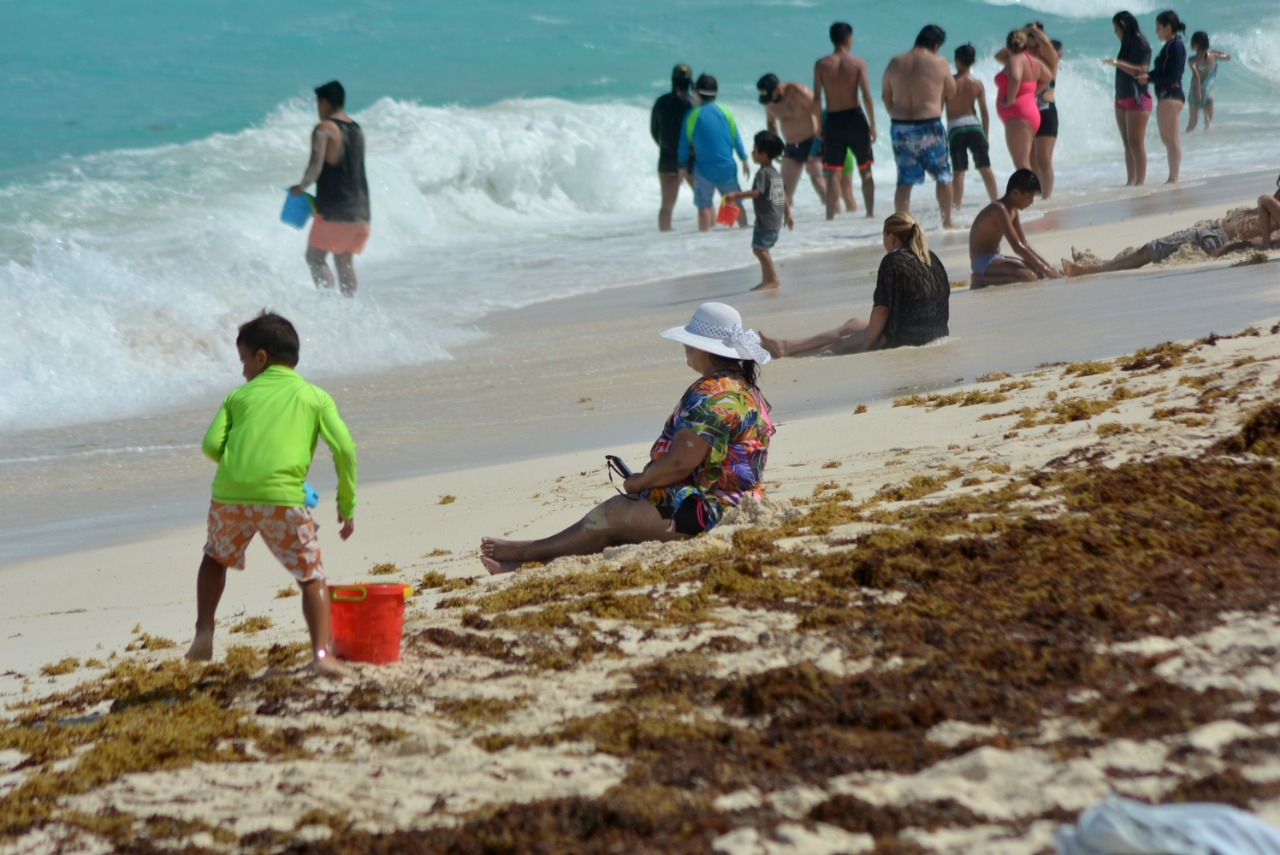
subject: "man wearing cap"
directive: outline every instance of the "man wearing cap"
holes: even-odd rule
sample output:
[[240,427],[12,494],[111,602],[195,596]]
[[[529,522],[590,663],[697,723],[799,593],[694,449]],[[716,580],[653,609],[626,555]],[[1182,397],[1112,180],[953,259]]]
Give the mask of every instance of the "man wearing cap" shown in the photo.
[[820,198],[825,200],[826,184],[820,163],[820,155],[814,152],[820,126],[811,109],[813,94],[810,88],[798,82],[780,82],[775,74],[769,73],[760,78],[757,84],[759,99],[765,110],[768,130],[781,135],[786,144],[781,167],[781,175],[788,205],[792,205],[794,192],[802,171],[807,167],[813,185]]
[[341,291],[346,297],[354,296],[358,285],[352,256],[362,253],[370,233],[369,195],[364,162],[364,138],[362,130],[344,110],[345,92],[341,84],[335,80],[315,88],[319,121],[312,132],[310,161],[301,181],[288,190],[293,196],[301,195],[310,184],[316,182],[315,213],[305,258],[317,287],[334,288],[334,276],[327,263],[327,254],[332,253]]
[[[831,24],[829,35],[834,48],[833,53],[815,62],[811,112],[814,120],[820,122],[823,144],[823,165],[828,175],[826,186],[826,216],[829,221],[838,212],[841,193],[840,180],[844,170],[848,152],[852,150],[860,177],[867,218],[874,214],[874,182],[871,170],[874,161],[872,146],[877,136],[876,125],[866,62],[852,53],[853,27],[844,21]],[[826,113],[823,119],[823,99],[825,93]]]
[[[709,230],[715,222],[714,193],[740,192],[733,158],[735,151],[741,161],[743,176],[749,176],[748,157],[732,113],[714,102],[719,89],[716,79],[708,74],[701,74],[694,86],[701,103],[687,113],[679,140],[678,160],[682,177],[688,175],[692,153],[696,151],[696,160],[693,164],[693,187],[700,231]],[[745,209],[739,211],[738,225],[748,226]]]
[[678,63],[673,69],[671,78],[672,90],[657,99],[651,113],[651,135],[660,148],[658,171],[661,186],[662,200],[658,219],[660,231],[670,231],[672,214],[678,196],[680,183],[679,141],[683,120],[690,110],[697,104],[690,90],[693,78],[690,66]]
[[943,228],[952,228],[952,179],[947,132],[941,121],[942,104],[956,94],[956,84],[947,61],[937,54],[947,35],[941,27],[931,24],[921,29],[912,50],[894,57],[890,62],[883,77],[882,99],[892,120],[891,135],[898,175],[894,209],[900,213],[909,212],[912,186],[923,183],[926,170],[936,181],[936,199],[940,207]]

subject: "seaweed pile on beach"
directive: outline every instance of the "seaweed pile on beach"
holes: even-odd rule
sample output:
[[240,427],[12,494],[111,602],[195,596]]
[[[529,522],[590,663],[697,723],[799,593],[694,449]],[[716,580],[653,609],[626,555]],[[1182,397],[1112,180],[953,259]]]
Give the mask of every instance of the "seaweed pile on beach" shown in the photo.
[[1280,810],[1280,679],[1273,675],[1280,623],[1274,595],[1280,556],[1280,382],[1274,338],[1250,329],[1239,338],[1271,346],[1226,360],[1212,355],[1227,339],[1151,348],[1113,362],[1044,367],[1055,388],[1034,404],[1030,380],[993,376],[966,395],[898,400],[898,406],[987,408],[973,423],[999,420],[1004,443],[1078,426],[1071,450],[1024,472],[993,464],[930,470],[893,467],[894,479],[872,491],[840,478],[837,460],[803,500],[745,509],[713,536],[680,545],[644,545],[522,570],[506,580],[465,580],[430,571],[416,580],[423,603],[406,624],[403,662],[331,683],[305,678],[303,645],[234,645],[213,665],[186,664],[156,643],[103,664],[101,676],[23,705],[0,732],[0,757],[22,757],[1,780],[0,841],[34,850],[102,844],[118,852],[877,852],[1051,851],[1050,830],[1113,790],[1154,801],[1220,801],[1249,810]]

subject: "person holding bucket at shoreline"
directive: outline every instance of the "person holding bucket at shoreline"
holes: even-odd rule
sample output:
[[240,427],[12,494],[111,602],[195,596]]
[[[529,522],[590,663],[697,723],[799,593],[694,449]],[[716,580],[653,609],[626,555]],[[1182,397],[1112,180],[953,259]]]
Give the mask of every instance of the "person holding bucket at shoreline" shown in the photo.
[[723,195],[724,202],[736,204],[739,199],[752,198],[756,220],[752,243],[752,249],[760,263],[762,271],[762,281],[750,290],[773,290],[780,287],[780,282],[769,250],[776,244],[782,225],[792,230],[794,223],[782,179],[772,162],[782,155],[784,147],[781,137],[766,129],[755,135],[752,158],[760,166],[751,190],[733,192]]
[[198,573],[196,635],[184,658],[204,662],[212,659],[216,611],[225,586],[227,566],[245,569],[245,549],[257,533],[298,583],[313,651],[312,669],[321,675],[338,676],[347,670],[329,657],[331,627],[329,599],[315,522],[306,503],[305,478],[312,463],[318,438],[323,438],[331,450],[338,476],[337,509],[340,536],[344,541],[353,534],[357,471],[356,446],[330,395],[304,380],[295,370],[299,356],[299,338],[293,325],[280,315],[265,311],[239,328],[236,344],[246,383],[227,396],[203,438],[202,452],[218,463],[208,521],[208,536]]
[[[710,230],[715,222],[714,194],[740,191],[734,161],[735,151],[742,162],[743,177],[749,175],[748,159],[733,114],[714,102],[718,91],[718,81],[710,74],[701,74],[694,87],[702,103],[689,111],[685,118],[679,142],[678,158],[681,178],[687,179],[691,152],[696,152],[693,167],[694,202],[697,209],[699,231]],[[741,211],[737,222],[744,227],[748,226],[745,211]]]

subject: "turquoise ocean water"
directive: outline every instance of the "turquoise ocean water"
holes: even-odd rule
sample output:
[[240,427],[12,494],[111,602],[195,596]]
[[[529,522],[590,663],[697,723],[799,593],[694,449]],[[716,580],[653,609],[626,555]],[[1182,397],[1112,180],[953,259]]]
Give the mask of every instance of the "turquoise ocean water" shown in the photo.
[[[9,108],[0,155],[0,432],[73,424],[174,408],[236,383],[235,327],[265,305],[293,317],[304,336],[303,367],[310,377],[449,359],[451,348],[476,337],[475,322],[496,309],[683,274],[751,264],[744,237],[729,231],[697,235],[689,196],[683,195],[673,235],[656,235],[656,150],[648,137],[648,110],[676,61],[713,73],[745,133],[764,126],[753,82],[766,71],[809,83],[813,60],[830,50],[826,27],[839,18],[855,25],[855,51],[868,60],[875,92],[889,56],[908,47],[922,23],[937,22],[949,32],[944,54],[968,40],[989,58],[1010,28],[1037,18],[1068,47],[1059,82],[1058,197],[1065,204],[1081,204],[1097,189],[1124,183],[1111,104],[1111,71],[1099,62],[1117,51],[1109,20],[1121,6],[1099,0],[861,4],[784,0],[514,3],[486,0],[444,5],[388,0],[176,4],[147,0],[29,4],[0,0],[5,20],[0,60]],[[301,258],[306,236],[277,222],[284,189],[302,173],[314,112],[310,88],[336,76],[348,87],[348,109],[366,127],[375,234],[359,264],[362,290],[353,302],[314,290]],[[1280,86],[1280,9],[1270,0],[1197,1],[1176,11],[1236,58],[1220,70],[1216,131],[1184,138],[1183,181],[1279,165],[1275,93]],[[852,218],[826,224],[816,197],[801,187],[795,232],[784,235],[777,256],[878,240],[878,230]],[[894,172],[887,138],[876,145],[879,211],[890,210]],[[1163,151],[1152,123],[1148,140],[1152,183],[1164,180]],[[1165,6],[1144,0],[1129,6],[1154,42],[1154,14]],[[1001,177],[1011,168],[997,121],[991,151]],[[916,209],[936,222],[931,193],[921,191]],[[989,83],[997,68],[988,58],[977,69]]]

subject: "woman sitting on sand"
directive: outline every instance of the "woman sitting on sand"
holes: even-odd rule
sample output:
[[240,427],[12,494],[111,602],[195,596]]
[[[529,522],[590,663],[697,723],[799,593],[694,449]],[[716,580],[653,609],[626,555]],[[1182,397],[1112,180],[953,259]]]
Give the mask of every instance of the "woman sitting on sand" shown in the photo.
[[561,556],[595,554],[612,545],[688,539],[717,525],[726,506],[737,506],[744,497],[764,497],[763,475],[770,438],[775,429],[768,412],[769,406],[757,386],[758,367],[771,359],[754,331],[743,330],[739,313],[727,304],[702,303],[687,325],[666,330],[661,336],[684,344],[686,363],[701,376],[685,392],[651,449],[649,464],[623,481],[624,494],[602,502],[577,523],[550,537],[532,541],[512,541],[486,537],[481,542],[481,561],[490,573],[511,572],[526,562],[546,562]]
[[780,339],[761,334],[762,345],[775,357],[797,356],[823,352],[841,354],[908,345],[922,345],[948,335],[950,283],[943,264],[928,248],[923,230],[909,213],[896,213],[885,219],[883,237],[886,255],[880,264],[870,319],[853,318],[841,326],[805,339]]

